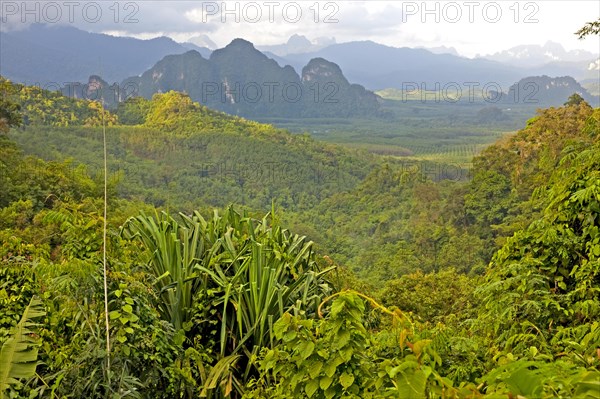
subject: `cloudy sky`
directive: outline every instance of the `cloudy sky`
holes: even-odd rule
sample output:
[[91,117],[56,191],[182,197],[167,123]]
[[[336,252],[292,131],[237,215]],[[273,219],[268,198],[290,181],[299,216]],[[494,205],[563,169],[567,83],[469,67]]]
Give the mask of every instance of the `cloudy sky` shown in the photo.
[[3,30],[21,29],[33,22],[44,22],[70,24],[85,30],[141,38],[151,38],[164,35],[181,42],[197,36],[205,35],[220,48],[236,37],[242,37],[258,45],[283,44],[292,34],[301,34],[313,41],[334,39],[338,42],[369,40],[396,47],[431,47],[446,46],[456,48],[460,54],[470,57],[497,52],[521,44],[543,44],[550,40],[562,44],[567,50],[582,49],[598,53],[600,38],[594,36],[579,41],[573,33],[587,21],[596,20],[600,15],[600,1],[526,1],[508,0],[486,1],[272,1],[147,1],[29,1],[24,7],[21,1],[1,0],[0,7]]

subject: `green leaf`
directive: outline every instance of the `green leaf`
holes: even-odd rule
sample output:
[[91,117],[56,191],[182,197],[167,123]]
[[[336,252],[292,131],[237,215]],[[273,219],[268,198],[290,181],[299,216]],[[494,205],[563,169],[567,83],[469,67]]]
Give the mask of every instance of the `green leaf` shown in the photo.
[[297,332],[294,330],[288,330],[284,333],[283,337],[283,341],[285,342],[289,342],[293,340],[297,337]]
[[349,362],[354,354],[355,351],[353,346],[348,346],[338,352],[340,353],[340,357],[343,361],[344,362]]
[[275,323],[273,327],[273,331],[275,335],[278,339],[281,339],[285,331],[286,331],[290,324],[290,320],[291,316],[287,313],[286,313]]
[[331,384],[333,380],[334,379],[330,376],[325,376],[321,378],[319,382],[319,385],[322,390],[324,390],[328,389]]
[[302,358],[305,359],[312,355],[315,346],[313,342],[311,341],[307,341],[303,347],[301,353]]
[[532,346],[529,348],[531,356],[534,357],[538,354],[538,349],[534,346]]
[[319,387],[319,381],[315,379],[311,379],[305,386],[305,391],[308,397],[312,397],[316,391]]
[[116,319],[120,317],[121,317],[121,315],[120,311],[111,311],[109,314],[109,318],[112,320]]
[[506,379],[506,384],[510,387],[512,392],[529,397],[536,397],[541,394],[543,387],[540,376],[525,367],[521,367],[513,372],[510,377]]
[[331,377],[335,374],[337,366],[337,365],[335,362],[331,361],[327,363],[326,363],[324,367],[323,368],[323,372],[324,372],[326,376]]
[[335,397],[338,392],[337,391],[334,387],[331,387],[325,391],[324,394],[325,398],[327,399],[331,399]]
[[321,361],[316,361],[310,365],[308,372],[310,377],[314,379],[318,376],[321,371],[323,364]]
[[332,317],[336,317],[345,307],[345,301],[338,297],[334,301],[331,307],[331,313]]
[[337,334],[335,343],[337,348],[341,348],[347,345],[350,340],[351,335],[349,330],[343,330]]
[[352,385],[354,381],[354,375],[353,375],[349,373],[345,372],[340,376],[339,381],[343,388],[346,389]]
[[427,378],[426,374],[420,370],[417,370],[413,373],[401,373],[397,385],[398,397],[417,398],[423,398],[425,393]]
[[45,315],[40,298],[33,297],[28,305],[25,309],[19,322],[8,339],[5,341],[0,350],[0,398],[3,398],[5,392],[10,384],[16,383],[18,379],[29,378],[35,374],[38,352],[37,348],[32,346],[36,341],[31,338],[32,331],[29,329],[35,325],[32,320]]
[[178,330],[175,334],[173,338],[174,343],[179,346],[180,345],[182,345],[185,340],[185,332],[182,330]]

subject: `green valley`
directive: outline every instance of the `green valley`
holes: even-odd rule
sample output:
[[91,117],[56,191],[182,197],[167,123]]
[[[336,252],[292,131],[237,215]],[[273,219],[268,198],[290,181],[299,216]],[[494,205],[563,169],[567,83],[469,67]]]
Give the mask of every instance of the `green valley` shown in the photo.
[[[0,398],[490,398],[597,398],[600,375],[600,110],[574,97],[567,104],[530,113],[522,107],[514,117],[475,126],[469,118],[490,116],[474,106],[448,105],[443,110],[457,122],[436,127],[424,104],[387,101],[382,105],[403,122],[352,120],[352,132],[341,119],[319,120],[311,133],[298,133],[214,111],[175,91],[127,101],[108,111],[99,104],[1,80],[0,128]],[[107,141],[107,216],[104,221],[103,133]],[[362,123],[374,132],[367,140],[361,136]],[[301,123],[290,119],[282,124],[295,131]],[[326,143],[321,129],[329,130]]]

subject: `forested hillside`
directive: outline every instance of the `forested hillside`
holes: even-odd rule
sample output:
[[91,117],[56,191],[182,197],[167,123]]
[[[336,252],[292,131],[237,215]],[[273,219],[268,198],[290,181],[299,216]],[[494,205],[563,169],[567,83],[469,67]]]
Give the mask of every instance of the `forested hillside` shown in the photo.
[[[134,97],[123,104],[113,113],[105,113],[109,159],[109,173],[121,197],[138,199],[159,206],[190,210],[200,206],[224,207],[231,202],[255,209],[269,209],[273,201],[288,209],[301,210],[311,208],[331,194],[354,187],[368,172],[375,159],[369,154],[315,141],[307,135],[293,135],[281,129],[221,113],[200,105],[181,93],[171,92],[154,96],[152,101]],[[100,103],[69,99],[40,89],[10,85],[23,111],[24,125],[13,137],[27,153],[51,160],[71,160],[85,165],[92,176],[102,173],[102,139]],[[56,113],[44,107],[56,108]],[[37,97],[45,100],[35,103]]]
[[[425,162],[408,169],[401,158],[370,155],[211,110],[180,93],[171,92],[125,102],[114,112],[104,111],[99,103],[73,99],[0,80],[0,398],[483,398],[598,398],[600,379],[600,111],[574,95],[565,106],[538,111],[518,133],[506,136],[474,158],[471,178],[457,179],[443,172],[430,173]],[[108,217],[104,220],[103,124],[106,128],[109,158]],[[280,180],[259,168],[272,164],[283,176]],[[107,286],[103,285],[103,249],[106,248]],[[223,162],[226,169],[210,169]]]

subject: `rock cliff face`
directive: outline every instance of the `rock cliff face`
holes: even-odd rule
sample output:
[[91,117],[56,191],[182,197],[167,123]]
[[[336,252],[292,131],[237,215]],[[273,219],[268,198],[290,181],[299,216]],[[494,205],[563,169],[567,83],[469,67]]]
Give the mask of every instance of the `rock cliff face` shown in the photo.
[[127,79],[121,84],[122,88],[136,89],[136,94],[148,98],[156,93],[174,90],[188,93],[192,99],[206,106],[232,114],[251,118],[270,117],[345,117],[355,115],[367,116],[377,114],[379,107],[378,96],[366,90],[362,86],[350,84],[337,65],[321,58],[312,59],[302,71],[302,77],[289,65],[282,67],[255,48],[252,43],[242,39],[235,39],[225,48],[214,51],[208,60],[194,50],[180,55],[167,56],[140,76]]
[[318,115],[331,117],[340,116],[367,116],[376,114],[379,108],[379,97],[372,92],[368,91],[362,86],[355,84],[350,84],[343,74],[339,66],[322,58],[314,58],[302,69],[302,84],[314,95],[313,100],[306,105],[308,115]]

